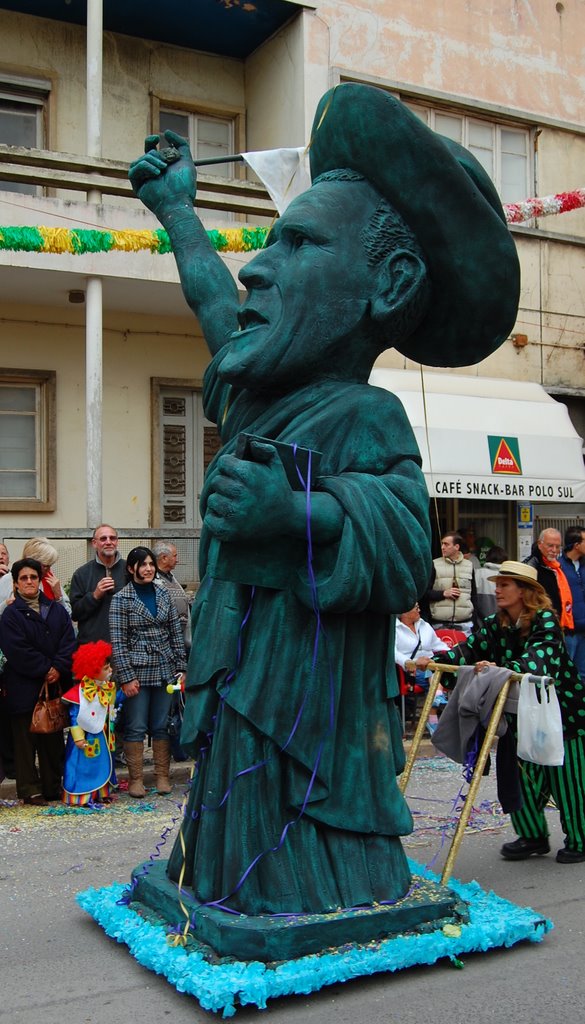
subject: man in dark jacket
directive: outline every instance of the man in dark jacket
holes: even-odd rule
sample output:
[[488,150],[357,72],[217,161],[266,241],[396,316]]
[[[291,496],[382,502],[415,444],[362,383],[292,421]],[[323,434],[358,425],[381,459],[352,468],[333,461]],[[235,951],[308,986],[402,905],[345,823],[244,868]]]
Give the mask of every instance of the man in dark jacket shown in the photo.
[[561,535],[557,529],[549,528],[541,532],[537,541],[533,545],[530,557],[524,560],[525,564],[530,565],[537,569],[537,579],[548,595],[559,619],[561,627],[565,630],[573,629],[571,590],[558,560],[561,549]]
[[[31,734],[30,727],[33,711],[44,683],[49,683],[49,697],[58,696],[58,684],[67,688],[71,681],[71,662],[75,644],[75,636],[70,616],[60,603],[47,599],[40,589],[42,567],[35,559],[25,558],[14,563],[11,570],[15,586],[15,599],[5,610],[0,620],[0,646],[7,659],[2,678],[6,708],[11,720],[15,751],[16,794],[26,803],[39,806],[60,798],[63,757],[63,730],[53,734]],[[38,773],[35,761],[36,753],[39,761]]]
[[82,644],[99,640],[110,642],[109,613],[112,596],[126,585],[126,563],[117,550],[118,538],[116,529],[107,524],[102,524],[95,528],[92,540],[95,556],[75,571],[71,580],[70,593],[72,619],[78,624],[78,644]]
[[568,652],[582,679],[585,679],[585,527],[577,525],[568,528],[565,533],[563,551],[559,560],[570,587],[572,595],[572,606],[574,626],[573,630],[566,631],[565,640]]

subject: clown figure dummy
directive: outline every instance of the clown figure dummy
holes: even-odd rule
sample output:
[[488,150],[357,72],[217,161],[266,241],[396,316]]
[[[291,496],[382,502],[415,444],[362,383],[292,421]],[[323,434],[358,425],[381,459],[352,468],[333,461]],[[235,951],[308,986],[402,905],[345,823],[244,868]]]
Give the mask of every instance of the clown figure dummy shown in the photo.
[[92,802],[111,803],[111,783],[113,772],[114,723],[115,683],[111,681],[111,644],[101,641],[81,645],[73,656],[73,674],[80,681],[64,694],[62,699],[68,704],[71,724],[65,755],[63,794],[63,803],[72,806],[84,806]]

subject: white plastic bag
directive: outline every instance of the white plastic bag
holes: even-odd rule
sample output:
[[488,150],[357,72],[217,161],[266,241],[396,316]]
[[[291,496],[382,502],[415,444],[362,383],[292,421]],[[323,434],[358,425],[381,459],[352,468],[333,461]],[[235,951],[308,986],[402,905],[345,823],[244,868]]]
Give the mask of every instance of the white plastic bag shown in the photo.
[[553,680],[548,677],[539,677],[527,674],[522,677],[518,704],[517,729],[518,733],[517,746],[517,753],[520,758],[538,764],[550,766],[561,766],[564,761],[563,734],[561,712]]

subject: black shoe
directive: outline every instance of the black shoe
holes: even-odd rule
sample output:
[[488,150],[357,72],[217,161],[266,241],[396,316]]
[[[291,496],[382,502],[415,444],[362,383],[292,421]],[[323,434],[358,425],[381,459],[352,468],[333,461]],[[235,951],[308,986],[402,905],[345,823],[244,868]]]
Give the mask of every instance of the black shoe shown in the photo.
[[564,847],[557,852],[556,857],[556,862],[566,864],[585,862],[585,852],[579,851]]
[[[501,855],[508,860],[521,860],[526,859],[533,855],[543,855],[548,854],[550,850],[550,846],[547,838],[531,839],[520,837],[516,841],[504,844],[501,849]],[[585,854],[582,858],[585,859]]]
[[43,796],[39,794],[35,794],[34,796],[28,797],[23,798],[23,804],[28,805],[43,807],[48,806],[48,802]]

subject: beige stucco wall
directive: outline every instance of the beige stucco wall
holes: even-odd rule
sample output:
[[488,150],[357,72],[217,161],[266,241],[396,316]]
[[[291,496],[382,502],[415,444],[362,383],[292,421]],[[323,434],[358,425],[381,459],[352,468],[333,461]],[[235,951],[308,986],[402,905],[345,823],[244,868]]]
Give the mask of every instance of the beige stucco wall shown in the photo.
[[304,37],[301,20],[296,20],[293,24],[277,34],[252,54],[246,62],[247,148],[252,151],[260,149],[301,146],[306,142],[302,99],[304,92],[303,70],[304,60]]
[[[104,483],[103,513],[105,518],[126,528],[150,525],[151,441],[150,377],[172,377],[182,379],[201,379],[208,359],[207,350],[201,338],[194,336],[194,318],[159,318],[106,314],[104,321],[103,477]],[[0,535],[8,535],[11,528],[30,527],[38,530],[68,526],[82,527],[86,522],[85,503],[86,474],[85,451],[85,369],[83,312],[71,307],[69,312],[36,306],[32,317],[29,308],[4,306],[0,323],[0,363],[6,367],[28,369],[53,369],[57,376],[57,507],[55,513],[0,513]]]
[[319,98],[329,88],[329,33],[327,25],[312,12],[305,11],[252,54],[246,62],[245,87],[247,110],[248,146],[249,150],[285,147],[297,147],[308,143],[315,109]]
[[317,15],[328,24],[330,36],[330,64],[352,72],[366,74],[473,99],[481,97],[489,102],[580,123],[585,126],[585,111],[582,99],[583,81],[583,22],[585,6],[581,0],[568,0],[562,5],[542,0],[437,0],[429,3],[418,0],[404,0],[399,6],[391,0],[320,0]]

